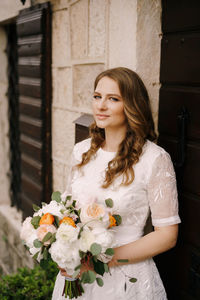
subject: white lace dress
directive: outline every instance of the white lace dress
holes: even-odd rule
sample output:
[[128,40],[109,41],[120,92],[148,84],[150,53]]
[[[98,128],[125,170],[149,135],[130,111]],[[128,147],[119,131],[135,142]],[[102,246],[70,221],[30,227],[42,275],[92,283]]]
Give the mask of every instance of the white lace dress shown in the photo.
[[[132,184],[128,186],[120,186],[121,178],[118,178],[113,185],[106,189],[100,188],[104,177],[104,173],[109,161],[114,158],[115,153],[106,151],[99,149],[95,157],[84,167],[82,172],[78,171],[72,171],[69,185],[74,199],[78,199],[84,203],[84,199],[88,197],[97,197],[99,201],[103,201],[107,198],[112,198],[114,202],[114,213],[122,215],[122,223],[119,227],[115,227],[115,232],[116,242],[114,246],[119,246],[139,239],[143,235],[144,225],[150,212],[153,226],[165,226],[179,223],[176,183],[173,166],[169,155],[162,148],[151,142],[147,141],[143,148],[143,152],[138,163],[134,166],[135,178]],[[96,283],[84,285],[85,293],[77,299],[82,300],[166,300],[167,298],[163,285],[153,259],[148,259],[142,262],[111,268],[111,274],[105,273],[103,287],[99,287]],[[80,161],[82,153],[87,151],[90,146],[90,138],[75,145],[73,152],[72,166]],[[54,300],[61,300],[66,298],[62,294],[65,279],[59,273],[57,277],[52,298]],[[137,278],[137,283],[130,283],[124,274]],[[124,290],[125,281],[127,286],[126,291]]]

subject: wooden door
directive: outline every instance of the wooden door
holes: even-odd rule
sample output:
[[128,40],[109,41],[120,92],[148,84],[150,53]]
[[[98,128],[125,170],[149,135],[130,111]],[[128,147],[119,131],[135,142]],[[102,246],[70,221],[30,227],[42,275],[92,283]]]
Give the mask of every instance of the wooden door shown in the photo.
[[199,179],[200,165],[200,16],[200,1],[196,0],[183,0],[179,1],[169,0],[162,0],[162,26],[163,36],[161,46],[161,65],[160,78],[161,84],[159,106],[159,139],[158,143],[170,153],[175,166],[178,184],[180,214],[182,222],[180,226],[180,230],[178,242],[176,248],[161,255],[156,259],[160,272],[168,293],[169,300],[195,300],[200,299],[200,183]]

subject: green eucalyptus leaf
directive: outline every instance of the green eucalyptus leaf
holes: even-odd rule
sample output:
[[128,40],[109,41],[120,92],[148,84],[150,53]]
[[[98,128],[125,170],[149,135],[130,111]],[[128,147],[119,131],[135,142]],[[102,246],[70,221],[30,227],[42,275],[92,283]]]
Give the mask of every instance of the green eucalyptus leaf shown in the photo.
[[33,206],[33,210],[36,212],[41,209],[40,208],[40,207],[34,204],[31,206]]
[[61,193],[58,191],[56,191],[52,193],[51,199],[54,200],[59,203],[61,202]]
[[48,232],[47,233],[42,240],[42,243],[44,243],[49,240],[51,239],[52,235],[52,233]]
[[80,270],[80,269],[82,266],[82,264],[78,264],[80,265],[76,266],[74,270],[77,271],[75,270]]
[[37,248],[41,248],[42,244],[38,239],[35,239],[33,243],[34,247]]
[[50,239],[50,244],[51,244],[56,241],[56,233],[53,233],[51,238]]
[[115,219],[118,227],[122,222],[122,217],[119,215],[114,214],[113,216]]
[[102,279],[103,278],[97,277],[96,280],[97,284],[101,287],[105,284],[104,283]]
[[72,196],[71,195],[67,195],[66,200],[66,201],[70,201],[72,198]]
[[89,279],[89,283],[93,283],[96,279],[96,275],[95,272],[94,272],[90,270],[86,272],[88,272]]
[[54,223],[57,228],[60,226],[58,225],[60,225],[58,216],[54,216]]
[[113,200],[110,198],[109,198],[105,200],[106,206],[110,208],[114,207],[113,206]]
[[33,257],[33,259],[37,259],[40,251],[39,251],[36,253],[35,254]]
[[135,278],[131,278],[128,280],[132,283],[134,283],[138,280]]
[[102,249],[101,245],[96,243],[93,243],[90,248],[90,250],[93,256],[94,255],[99,255],[101,253]]
[[48,258],[48,252],[47,248],[44,248],[43,255],[43,259],[47,260]]
[[107,248],[105,252],[105,254],[110,256],[114,255],[114,249],[112,248]]
[[82,231],[83,231],[84,226],[82,226],[79,231],[78,238],[79,239],[80,239]]
[[36,230],[39,226],[39,224],[41,217],[40,216],[36,216],[32,218],[31,223]]
[[107,274],[109,272],[109,268],[107,264],[105,262],[104,265],[104,269]]

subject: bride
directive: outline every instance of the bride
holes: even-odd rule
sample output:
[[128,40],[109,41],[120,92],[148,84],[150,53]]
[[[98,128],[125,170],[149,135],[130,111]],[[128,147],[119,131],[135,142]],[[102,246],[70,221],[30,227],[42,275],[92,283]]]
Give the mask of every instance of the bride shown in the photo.
[[[67,192],[72,193],[74,199],[82,199],[86,197],[97,197],[100,202],[109,197],[113,199],[116,210],[122,217],[122,224],[115,231],[115,242],[114,247],[115,253],[109,264],[110,272],[104,275],[104,287],[99,287],[96,283],[84,285],[85,293],[77,299],[84,300],[166,300],[167,296],[157,269],[152,257],[175,246],[177,238],[179,218],[175,174],[169,154],[163,149],[154,143],[156,137],[147,90],[139,76],[130,69],[120,67],[107,70],[98,75],[95,81],[92,102],[93,115],[95,120],[90,129],[90,138],[75,145],[72,155],[72,165]],[[67,272],[61,268],[55,283],[52,299],[57,300],[66,299],[62,295],[65,278]],[[144,236],[144,226],[150,213],[154,230]],[[133,284],[127,280],[127,276],[137,278],[137,282]],[[93,268],[82,264],[81,272]],[[120,263],[118,259],[128,259],[128,263]],[[126,282],[126,289],[123,288]]]

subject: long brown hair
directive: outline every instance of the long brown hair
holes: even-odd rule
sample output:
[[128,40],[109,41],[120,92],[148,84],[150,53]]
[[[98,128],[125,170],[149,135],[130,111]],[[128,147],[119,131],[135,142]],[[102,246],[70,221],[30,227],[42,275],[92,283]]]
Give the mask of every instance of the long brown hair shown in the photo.
[[[122,97],[124,102],[124,112],[127,119],[127,131],[124,140],[120,143],[116,155],[108,164],[105,174],[105,179],[102,187],[106,188],[113,183],[114,179],[123,174],[122,185],[128,185],[134,181],[134,174],[133,165],[137,163],[142,152],[142,149],[147,139],[154,141],[156,140],[156,134],[154,130],[154,126],[148,93],[144,84],[139,76],[133,71],[127,68],[119,67],[120,68],[115,68],[104,71],[97,76],[94,85],[94,91],[98,83],[103,77],[108,77],[117,82]],[[90,127],[91,145],[90,149],[82,155],[82,161],[76,166],[80,168],[88,163],[105,141],[105,133],[104,129],[97,127],[95,121]]]

